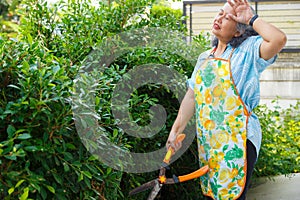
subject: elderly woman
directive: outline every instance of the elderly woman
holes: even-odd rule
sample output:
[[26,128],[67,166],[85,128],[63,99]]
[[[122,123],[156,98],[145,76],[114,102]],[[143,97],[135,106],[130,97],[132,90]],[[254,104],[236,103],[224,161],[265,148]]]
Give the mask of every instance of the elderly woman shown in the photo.
[[255,15],[247,0],[228,0],[220,10],[213,21],[212,32],[215,37],[212,50],[202,53],[199,57],[193,73],[188,82],[189,87],[182,102],[176,119],[172,127],[166,146],[172,146],[176,149],[180,148],[181,143],[175,143],[177,135],[183,131],[187,123],[195,112],[199,155],[200,165],[209,165],[210,171],[200,178],[203,194],[209,199],[245,199],[250,180],[258,154],[260,148],[262,135],[258,118],[252,111],[258,104],[260,99],[259,82],[259,75],[276,60],[276,55],[284,46],[286,42],[286,36],[282,31]]

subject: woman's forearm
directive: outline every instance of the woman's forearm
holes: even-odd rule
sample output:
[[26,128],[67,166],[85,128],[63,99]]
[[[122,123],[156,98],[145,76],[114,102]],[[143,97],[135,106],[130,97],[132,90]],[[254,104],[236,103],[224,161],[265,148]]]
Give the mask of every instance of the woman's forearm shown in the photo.
[[176,135],[177,135],[183,132],[189,120],[190,120],[194,113],[194,108],[195,104],[194,99],[194,94],[193,90],[189,88],[180,106],[177,117],[172,127],[171,132],[172,133]]
[[273,25],[267,22],[260,18],[258,18],[254,21],[253,25],[253,29],[262,37],[264,41],[261,46],[260,51],[260,57],[265,58],[263,59],[267,60],[271,58],[279,52],[283,48],[286,43],[287,38],[286,37],[285,33]]

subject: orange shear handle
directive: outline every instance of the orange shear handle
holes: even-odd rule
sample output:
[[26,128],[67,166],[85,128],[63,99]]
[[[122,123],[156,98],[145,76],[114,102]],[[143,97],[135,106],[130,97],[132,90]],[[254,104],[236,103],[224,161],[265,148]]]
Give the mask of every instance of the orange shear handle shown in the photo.
[[205,174],[209,171],[209,167],[210,166],[206,165],[197,170],[189,174],[181,176],[178,176],[178,178],[179,182],[183,182],[193,179],[197,178]]
[[[174,149],[171,147],[169,147],[167,152],[163,161],[164,163],[169,164],[171,157],[174,152]],[[175,143],[182,142],[185,138],[186,135],[184,134],[179,134],[176,138],[176,139]]]

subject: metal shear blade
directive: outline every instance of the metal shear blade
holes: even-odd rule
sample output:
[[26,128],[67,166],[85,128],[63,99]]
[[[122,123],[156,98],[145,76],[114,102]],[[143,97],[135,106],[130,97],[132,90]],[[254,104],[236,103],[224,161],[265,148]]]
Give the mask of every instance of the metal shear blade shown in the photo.
[[155,180],[155,184],[156,183],[153,188],[150,194],[149,195],[147,200],[154,200],[157,195],[162,187],[163,184],[160,184],[158,180]]
[[129,195],[132,196],[130,195],[134,195],[138,193],[142,192],[151,188],[154,188],[158,182],[158,179],[154,179],[156,180],[153,180],[143,184],[140,186],[130,191]]

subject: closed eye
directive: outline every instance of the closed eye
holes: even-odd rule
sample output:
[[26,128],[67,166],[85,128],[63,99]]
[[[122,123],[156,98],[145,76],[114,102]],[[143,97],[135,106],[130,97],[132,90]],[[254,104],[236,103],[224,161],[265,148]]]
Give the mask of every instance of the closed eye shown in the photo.
[[224,15],[225,13],[223,9],[220,9],[219,13],[217,14],[220,16]]

